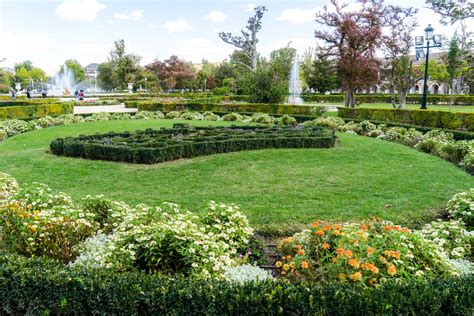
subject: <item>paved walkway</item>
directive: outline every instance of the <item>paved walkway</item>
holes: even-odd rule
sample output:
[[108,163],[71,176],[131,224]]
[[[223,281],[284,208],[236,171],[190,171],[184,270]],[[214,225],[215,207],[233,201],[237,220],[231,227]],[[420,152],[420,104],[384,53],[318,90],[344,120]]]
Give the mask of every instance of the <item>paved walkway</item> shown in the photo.
[[74,114],[86,114],[101,113],[105,112],[112,113],[136,113],[138,109],[134,108],[126,108],[123,104],[119,104],[117,105],[111,105],[89,106],[75,106],[74,109]]

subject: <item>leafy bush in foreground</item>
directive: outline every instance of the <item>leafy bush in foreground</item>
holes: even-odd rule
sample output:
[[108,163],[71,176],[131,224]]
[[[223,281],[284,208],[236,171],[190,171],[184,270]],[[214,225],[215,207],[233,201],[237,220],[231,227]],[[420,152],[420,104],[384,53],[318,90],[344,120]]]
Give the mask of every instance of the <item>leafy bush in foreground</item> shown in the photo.
[[450,217],[456,220],[461,220],[466,223],[468,227],[474,227],[474,189],[469,190],[471,191],[463,192],[459,193],[453,196],[453,197],[447,204],[447,210]]
[[282,315],[369,315],[373,314],[414,315],[469,315],[473,312],[474,280],[472,276],[424,281],[411,280],[400,284],[390,282],[377,288],[356,285],[304,283],[297,282],[291,285],[283,281],[247,282],[243,284],[214,280],[203,280],[177,276],[173,278],[136,272],[117,273],[112,271],[98,270],[93,273],[79,269],[66,268],[60,264],[42,259],[26,259],[18,256],[2,255],[0,259],[0,292],[1,312],[11,314],[108,314],[147,315]]
[[373,220],[360,223],[337,225],[314,223],[311,228],[281,241],[279,247],[283,255],[282,260],[277,263],[282,270],[282,274],[292,278],[308,280],[316,280],[325,282],[360,283],[373,286],[385,283],[390,279],[407,280],[419,277],[440,277],[452,275],[455,271],[447,257],[443,256],[436,244],[430,242],[418,233],[391,223],[377,220]]

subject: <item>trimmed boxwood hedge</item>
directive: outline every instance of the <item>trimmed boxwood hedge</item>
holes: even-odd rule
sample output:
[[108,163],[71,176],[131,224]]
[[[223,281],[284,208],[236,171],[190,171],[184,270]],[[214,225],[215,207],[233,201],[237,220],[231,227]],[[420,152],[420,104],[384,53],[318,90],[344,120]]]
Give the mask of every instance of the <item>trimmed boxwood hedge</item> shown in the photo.
[[0,101],[0,107],[15,106],[24,106],[33,105],[44,104],[55,103],[59,103],[59,99],[55,98],[41,98],[39,99],[24,99],[16,100]]
[[[328,95],[322,94],[306,94],[302,96],[305,102],[310,102],[323,103],[327,102],[342,103],[344,102],[344,94],[332,94]],[[391,94],[356,94],[356,101],[359,103],[391,103]],[[430,104],[449,104],[452,95],[440,94],[429,94],[426,101]],[[474,105],[474,95],[453,95],[453,105]],[[406,102],[410,104],[420,104],[422,96],[421,94],[411,94],[407,96]],[[400,101],[397,94],[395,97],[396,102]]]
[[38,118],[46,116],[55,116],[63,114],[68,114],[73,113],[74,105],[70,102],[62,102],[58,103],[52,103],[33,105],[12,106],[6,107],[0,107],[0,119],[27,119]]
[[189,127],[184,124],[175,124],[174,128],[170,129],[163,128],[159,130],[148,129],[144,131],[101,134],[86,136],[80,136],[76,138],[60,138],[53,141],[50,145],[50,149],[54,154],[59,155],[89,159],[151,164],[185,158],[190,158],[199,156],[247,150],[254,150],[270,148],[328,148],[333,146],[337,138],[334,131],[319,127],[296,128],[292,127],[268,127],[246,126],[218,127]]
[[229,112],[239,112],[276,114],[301,115],[311,115],[316,106],[306,105],[278,104],[254,103],[211,103],[195,102],[191,101],[187,102],[175,102],[171,103],[152,101],[126,101],[125,106],[129,108],[138,108],[139,111],[160,111],[164,112],[175,111],[194,111]]
[[398,123],[445,129],[459,130],[474,131],[474,113],[451,112],[445,111],[414,110],[400,109],[380,109],[358,108],[353,108],[339,107],[339,116],[346,119],[353,119],[379,121]]
[[400,284],[390,283],[378,288],[369,288],[351,284],[342,285],[338,284],[324,285],[316,283],[289,283],[282,281],[256,283],[252,282],[242,285],[214,280],[199,280],[178,276],[173,278],[136,272],[117,273],[109,270],[86,271],[67,268],[62,264],[44,259],[28,259],[17,256],[3,255],[0,258],[0,314],[60,315],[111,315],[115,314],[124,315],[472,315],[474,306],[474,279],[472,275],[461,278],[439,279],[425,282],[415,281]]

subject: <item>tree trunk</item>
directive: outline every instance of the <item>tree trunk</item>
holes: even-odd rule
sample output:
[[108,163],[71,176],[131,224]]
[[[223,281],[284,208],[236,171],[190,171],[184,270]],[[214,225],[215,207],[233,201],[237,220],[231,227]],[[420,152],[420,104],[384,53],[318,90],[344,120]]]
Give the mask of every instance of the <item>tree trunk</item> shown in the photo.
[[407,89],[405,90],[400,92],[400,97],[399,104],[398,108],[400,109],[404,109],[406,104],[406,99],[409,92],[409,89]]
[[355,95],[353,90],[352,89],[348,89],[347,91],[346,89],[345,100],[345,106],[348,107],[355,108]]
[[393,82],[391,82],[390,87],[391,100],[392,108],[396,109],[394,108],[396,108],[395,100],[396,102],[395,97],[395,91]]

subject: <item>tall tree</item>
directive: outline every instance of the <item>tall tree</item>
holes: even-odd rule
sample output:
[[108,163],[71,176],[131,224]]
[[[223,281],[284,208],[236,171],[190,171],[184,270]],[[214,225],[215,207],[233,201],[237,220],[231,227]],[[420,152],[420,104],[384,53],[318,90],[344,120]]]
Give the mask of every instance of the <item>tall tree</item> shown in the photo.
[[410,56],[404,54],[396,65],[394,69],[394,84],[395,88],[399,93],[399,108],[404,108],[406,104],[406,99],[409,92],[411,88],[424,78],[423,77],[422,68],[419,66],[415,66]]
[[106,90],[108,91],[112,90],[116,87],[114,79],[114,67],[111,61],[110,61],[99,64],[98,69],[98,74],[97,79],[101,88]]
[[329,28],[329,30],[319,30],[315,32],[315,37],[325,43],[326,45],[318,47],[321,56],[333,58],[336,62],[338,76],[345,94],[345,106],[355,107],[356,102],[355,97],[355,92],[360,89],[368,88],[378,81],[378,72],[380,63],[375,56],[375,50],[380,47],[382,35],[382,21],[384,10],[381,0],[360,0],[361,8],[356,11],[349,11],[346,4],[339,4],[338,0],[331,0],[330,2],[333,8],[329,9],[326,5],[322,12],[316,14],[316,22]]
[[426,0],[426,4],[435,12],[441,15],[442,19],[441,21],[446,24],[448,23],[452,25],[457,22],[469,19],[474,17],[474,2],[467,0]]
[[284,47],[273,51],[270,54],[270,64],[274,72],[278,73],[281,78],[289,79],[290,73],[292,66],[293,61],[296,54],[296,49],[288,47]]
[[192,88],[193,84],[196,74],[191,64],[184,61],[173,55],[169,59],[162,61],[156,60],[152,63],[144,67],[154,74],[157,79],[158,83],[164,90],[175,89],[181,89]]
[[27,71],[31,71],[33,67],[33,63],[29,60],[27,60],[20,63],[15,64],[14,68],[15,72],[19,71],[21,68],[25,68]]
[[[128,83],[134,83],[134,89],[138,88],[137,87],[137,83],[140,79],[140,73],[143,71],[139,64],[141,57],[133,54],[127,54],[125,48],[125,44],[123,39],[114,42],[114,48],[110,51],[109,64],[103,65],[106,70],[106,72],[111,65],[112,71],[112,76],[114,84],[114,87],[117,87],[121,89],[125,89]],[[103,83],[110,80],[105,80],[104,76],[100,76],[100,78]]]
[[60,68],[59,74],[63,74],[65,70],[65,66],[71,71],[74,77],[74,81],[77,83],[82,82],[80,81],[86,80],[86,77],[84,69],[80,63],[76,60],[74,59],[70,59],[65,61],[64,66],[63,64]]
[[317,91],[320,93],[325,93],[332,90],[338,89],[340,85],[337,75],[336,67],[332,61],[325,57],[321,57],[314,60],[311,68],[306,70],[305,76],[308,87]]
[[[387,70],[392,107],[396,109],[395,100],[395,77],[397,70],[401,72],[400,66],[404,66],[413,67],[405,62],[405,57],[408,56],[413,45],[413,39],[412,34],[417,25],[417,23],[414,17],[417,12],[417,10],[413,8],[403,8],[398,6],[388,5],[383,16],[385,28],[385,34],[383,34],[383,48],[387,63],[383,66]],[[403,108],[404,104],[400,101],[397,108]],[[404,63],[399,65],[403,59]],[[398,93],[402,93],[399,89]],[[409,73],[411,71],[407,69]]]
[[229,32],[220,32],[219,36],[223,41],[236,47],[247,57],[250,62],[248,63],[243,63],[246,67],[253,71],[257,70],[257,45],[258,41],[257,34],[262,27],[262,19],[265,11],[267,11],[266,6],[258,6],[254,8],[255,13],[254,16],[250,17],[247,23],[246,30],[241,30],[242,36],[238,35],[234,35]]

